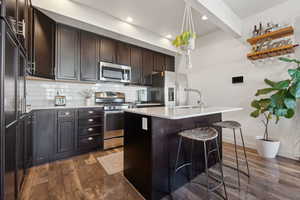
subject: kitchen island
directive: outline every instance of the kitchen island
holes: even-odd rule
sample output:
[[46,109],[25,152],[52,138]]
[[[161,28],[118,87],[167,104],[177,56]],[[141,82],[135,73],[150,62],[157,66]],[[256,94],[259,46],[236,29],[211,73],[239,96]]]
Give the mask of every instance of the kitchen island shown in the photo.
[[[125,111],[124,136],[124,175],[133,186],[148,200],[157,200],[167,195],[170,191],[180,187],[187,183],[187,176],[195,176],[204,171],[204,158],[202,144],[196,142],[193,154],[193,169],[183,170],[176,175],[172,189],[170,184],[178,145],[178,133],[182,130],[203,126],[211,126],[213,123],[222,121],[222,113],[243,110],[240,108],[216,107],[200,108],[196,106],[186,106],[173,108],[163,107],[142,108],[130,109]],[[183,144],[182,152],[186,152],[186,155],[182,154],[181,158],[185,157],[185,160],[189,160],[190,151],[190,141],[183,140]],[[222,129],[216,128],[219,133],[219,141],[220,151],[222,148]],[[212,156],[209,160],[209,166],[214,165],[216,162]]]

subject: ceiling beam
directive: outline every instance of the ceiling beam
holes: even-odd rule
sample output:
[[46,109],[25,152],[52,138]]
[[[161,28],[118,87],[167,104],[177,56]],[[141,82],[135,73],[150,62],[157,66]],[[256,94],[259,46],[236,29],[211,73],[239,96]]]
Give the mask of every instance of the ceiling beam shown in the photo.
[[202,14],[207,15],[210,21],[220,28],[224,31],[228,32],[236,38],[237,38],[241,37],[242,33],[242,21],[231,9],[223,0],[183,0],[187,3],[191,5],[191,7]]

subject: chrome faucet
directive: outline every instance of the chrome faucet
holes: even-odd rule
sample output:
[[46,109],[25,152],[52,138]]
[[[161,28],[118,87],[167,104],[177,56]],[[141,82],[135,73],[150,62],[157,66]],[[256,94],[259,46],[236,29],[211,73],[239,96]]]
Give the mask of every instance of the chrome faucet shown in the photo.
[[197,102],[198,105],[202,107],[204,106],[204,102],[202,100],[202,95],[201,91],[197,89],[185,88],[184,91],[187,92],[193,92],[198,94],[199,96],[199,100]]

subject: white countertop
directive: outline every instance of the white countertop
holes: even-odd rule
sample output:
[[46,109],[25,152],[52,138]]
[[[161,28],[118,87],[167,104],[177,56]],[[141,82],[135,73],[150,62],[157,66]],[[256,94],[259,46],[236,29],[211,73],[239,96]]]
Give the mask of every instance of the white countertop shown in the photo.
[[196,117],[214,114],[221,113],[237,111],[243,110],[242,108],[234,107],[208,107],[200,109],[201,108],[182,108],[156,107],[151,107],[147,108],[140,108],[128,109],[124,111],[128,112],[145,115],[155,117],[170,119],[176,120],[177,119],[182,119],[187,118]]

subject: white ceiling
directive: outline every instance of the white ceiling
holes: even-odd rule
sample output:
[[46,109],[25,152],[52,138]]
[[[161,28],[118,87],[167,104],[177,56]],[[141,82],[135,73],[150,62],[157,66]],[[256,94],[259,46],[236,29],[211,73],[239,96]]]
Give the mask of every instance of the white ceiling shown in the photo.
[[[164,37],[170,33],[173,37],[180,33],[184,9],[184,0],[72,0],[72,1],[94,8],[119,19],[124,20],[129,16],[133,18],[133,24],[146,29],[160,35]],[[218,28],[210,22],[201,20],[201,16],[198,12],[194,11],[193,17],[194,19],[196,32],[201,36],[217,30]]]
[[288,1],[289,0],[222,0],[241,18],[245,18],[263,11],[267,9],[277,5],[281,3]]

